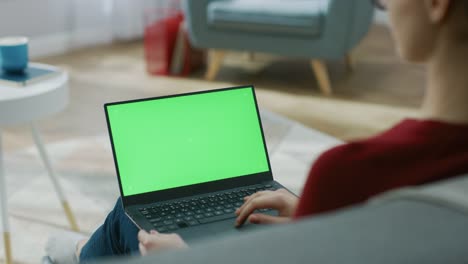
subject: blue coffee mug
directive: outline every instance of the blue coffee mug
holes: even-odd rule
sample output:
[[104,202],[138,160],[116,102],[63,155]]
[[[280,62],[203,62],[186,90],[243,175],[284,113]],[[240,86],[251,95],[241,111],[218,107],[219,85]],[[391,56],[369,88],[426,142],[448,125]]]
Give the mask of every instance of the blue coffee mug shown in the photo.
[[6,37],[4,38],[0,38],[0,66],[4,71],[14,73],[21,73],[27,68],[29,59],[28,58],[28,39],[25,37]]

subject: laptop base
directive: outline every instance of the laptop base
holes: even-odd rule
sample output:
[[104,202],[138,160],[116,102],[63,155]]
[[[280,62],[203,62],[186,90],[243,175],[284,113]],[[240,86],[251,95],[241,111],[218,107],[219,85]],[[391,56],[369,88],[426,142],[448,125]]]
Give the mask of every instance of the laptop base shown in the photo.
[[[232,213],[221,215],[214,220],[208,223],[203,223],[203,219],[199,219],[199,223],[193,226],[187,225],[182,228],[179,227],[175,230],[164,230],[163,233],[176,233],[180,235],[187,241],[196,240],[212,237],[225,236],[240,234],[257,228],[264,227],[264,225],[258,225],[247,223],[237,229],[235,226],[236,215],[232,212]],[[158,230],[160,226],[156,222],[164,222],[165,218],[157,216],[156,219],[152,218],[147,218],[148,215],[144,209],[142,212],[142,207],[158,207],[167,204],[178,203],[178,200],[174,201],[166,201],[152,205],[140,206],[132,206],[125,209],[130,218],[139,228],[147,231],[154,230]],[[263,183],[264,186],[271,186],[273,190],[284,188],[283,186],[275,181],[270,181],[272,182]],[[261,213],[277,216],[277,211],[273,210],[261,210]],[[215,196],[217,193],[210,193],[202,196]],[[252,189],[252,187],[247,186],[239,189]],[[232,190],[226,190],[226,192],[235,192],[236,188]],[[237,199],[243,200],[241,197]]]

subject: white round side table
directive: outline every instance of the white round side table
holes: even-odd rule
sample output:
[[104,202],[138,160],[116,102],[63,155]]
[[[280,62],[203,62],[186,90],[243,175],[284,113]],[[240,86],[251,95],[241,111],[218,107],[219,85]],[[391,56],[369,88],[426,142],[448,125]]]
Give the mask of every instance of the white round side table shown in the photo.
[[50,115],[60,112],[68,105],[69,98],[68,87],[68,76],[66,72],[61,71],[57,68],[51,66],[40,64],[30,63],[31,66],[38,66],[49,69],[59,71],[59,74],[46,80],[23,87],[10,87],[0,84],[0,203],[5,251],[6,264],[11,264],[12,260],[10,236],[10,230],[8,216],[6,186],[4,167],[2,154],[2,127],[14,125],[29,124],[33,138],[41,158],[47,170],[64,210],[72,229],[78,232],[78,227],[57,177],[53,169],[35,122]]

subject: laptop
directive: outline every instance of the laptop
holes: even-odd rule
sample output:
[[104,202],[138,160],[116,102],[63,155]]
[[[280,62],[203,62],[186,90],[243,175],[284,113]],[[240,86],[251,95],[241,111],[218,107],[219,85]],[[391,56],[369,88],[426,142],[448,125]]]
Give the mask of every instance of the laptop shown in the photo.
[[[271,168],[254,89],[254,86],[244,86],[120,102],[108,103],[104,105],[123,206],[128,217],[140,228],[148,231],[153,229],[163,233],[177,233],[187,240],[198,239],[207,236],[236,233],[256,228],[256,225],[248,224],[241,228],[235,228],[235,210],[243,204],[244,197],[263,190],[274,190],[284,187],[273,179]],[[276,210],[262,209],[262,213],[277,215]]]

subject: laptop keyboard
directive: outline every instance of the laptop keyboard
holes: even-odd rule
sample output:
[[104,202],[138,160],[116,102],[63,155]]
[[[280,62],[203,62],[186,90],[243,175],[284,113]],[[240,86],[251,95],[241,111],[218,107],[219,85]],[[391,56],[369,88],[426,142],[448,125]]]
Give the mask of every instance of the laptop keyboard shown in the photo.
[[[244,201],[244,197],[248,196],[256,192],[266,190],[274,190],[278,189],[273,185],[268,184],[264,185],[258,185],[206,195],[168,203],[158,204],[151,206],[139,208],[139,211],[144,215],[157,231],[162,233],[167,232],[172,232],[178,229],[209,223],[236,217],[235,210],[241,206]],[[263,209],[259,212],[265,212],[272,209]]]

